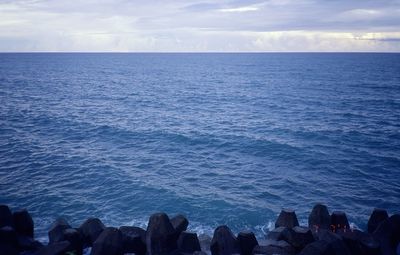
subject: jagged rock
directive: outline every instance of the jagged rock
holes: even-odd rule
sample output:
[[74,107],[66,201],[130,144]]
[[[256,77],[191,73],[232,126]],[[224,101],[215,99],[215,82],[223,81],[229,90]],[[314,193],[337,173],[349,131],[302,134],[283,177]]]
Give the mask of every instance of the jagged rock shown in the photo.
[[253,232],[245,231],[243,231],[239,233],[237,239],[239,243],[239,246],[241,255],[251,255],[254,248],[254,247],[258,245],[258,242]]
[[319,240],[317,241],[316,241],[307,245],[298,255],[340,255],[333,251],[332,247],[327,241],[323,240]]
[[8,206],[4,205],[0,205],[0,228],[4,227],[5,226],[13,226],[13,220],[12,213]]
[[380,248],[379,242],[374,239],[370,234],[357,230],[340,230],[336,233],[340,236],[341,236],[346,245],[349,249],[351,254],[354,255],[375,255],[379,254]]
[[331,216],[331,225],[333,232],[335,232],[340,229],[345,229],[349,230],[350,228],[349,223],[347,217],[345,213],[340,211],[334,211]]
[[344,242],[341,236],[328,230],[321,229],[318,233],[318,239],[324,241],[326,241],[330,246],[329,250],[334,254],[337,255],[350,255],[350,252],[348,248]]
[[292,228],[299,225],[295,211],[290,209],[283,209],[280,214],[276,222],[275,223],[275,228],[281,227],[285,227]]
[[177,242],[178,248],[179,251],[183,253],[192,253],[196,251],[201,251],[200,244],[196,233],[194,233],[183,231],[180,235]]
[[34,254],[36,255],[65,255],[66,252],[69,252],[70,243],[67,241],[60,241],[62,242],[53,243],[43,247],[39,249],[37,253]]
[[283,240],[277,241],[272,240],[268,240],[264,245],[259,245],[255,246],[253,250],[253,254],[275,255],[293,255],[296,253],[295,250],[290,244]]
[[92,246],[94,242],[103,231],[105,228],[104,224],[97,218],[88,218],[78,229],[78,230],[81,234],[83,238],[84,242],[84,244],[88,246]]
[[396,214],[381,222],[373,234],[373,236],[380,244],[381,249],[381,253],[387,255],[395,255],[397,246],[399,244],[400,240],[400,214]]
[[18,246],[20,251],[32,251],[30,252],[36,251],[43,247],[43,244],[39,242],[28,236],[18,236],[17,241],[18,239]]
[[367,227],[368,233],[373,233],[379,225],[379,224],[385,220],[389,217],[387,211],[382,209],[375,208],[372,213],[369,219]]
[[150,255],[160,255],[167,254],[175,250],[176,250],[177,246],[176,242],[177,238],[176,232],[168,217],[165,213],[158,213],[151,215],[148,225],[146,233],[146,239],[147,253]]
[[291,228],[293,229],[287,228],[286,229],[286,230],[282,232],[282,239],[286,241],[298,251],[299,251],[305,247],[305,246],[314,241],[314,238],[312,233],[310,229],[308,228],[296,226],[297,227]]
[[77,229],[72,228],[68,228],[63,231],[63,239],[70,242],[70,250],[74,252],[75,255],[82,255],[83,253],[83,240],[81,235]]
[[215,229],[213,237],[211,241],[210,248],[212,255],[230,255],[235,253],[239,253],[239,246],[238,242],[236,238],[231,231],[226,225],[221,225],[223,226],[220,226]]
[[31,216],[28,212],[27,210],[21,210],[13,213],[13,221],[14,227],[17,233],[17,234],[22,235],[28,236],[33,238],[34,236],[34,224]]
[[326,206],[321,204],[316,204],[313,208],[309,216],[308,221],[308,225],[311,230],[325,229],[329,229],[331,224],[331,218],[328,210]]
[[93,244],[92,250],[91,251],[91,255],[123,255],[123,237],[121,232],[117,229],[112,227],[109,227],[104,229]]
[[170,221],[177,233],[177,235],[178,237],[180,233],[187,230],[188,224],[189,226],[189,221],[182,215],[178,215],[170,219]]
[[210,249],[211,242],[212,238],[208,235],[204,234],[200,234],[198,237],[200,244],[201,250],[206,251]]
[[287,229],[289,228],[286,227],[278,227],[271,231],[266,235],[266,239],[273,240],[281,240],[282,238],[282,233]]
[[143,229],[138,227],[128,226],[123,226],[118,229],[121,231],[123,237],[123,241],[124,253],[134,253],[138,255],[145,255],[146,253],[146,231]]
[[71,228],[71,227],[65,219],[59,218],[52,224],[49,231],[48,230],[49,243],[52,243],[62,241],[64,240],[63,231],[66,229]]

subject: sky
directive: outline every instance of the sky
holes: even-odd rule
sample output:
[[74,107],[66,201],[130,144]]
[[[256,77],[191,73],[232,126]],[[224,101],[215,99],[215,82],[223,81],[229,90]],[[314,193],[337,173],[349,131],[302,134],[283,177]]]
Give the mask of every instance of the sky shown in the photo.
[[262,1],[254,0],[189,1],[181,0],[139,0],[133,1],[123,0],[0,0],[0,52],[76,52],[233,52],[400,52],[400,0],[266,0]]

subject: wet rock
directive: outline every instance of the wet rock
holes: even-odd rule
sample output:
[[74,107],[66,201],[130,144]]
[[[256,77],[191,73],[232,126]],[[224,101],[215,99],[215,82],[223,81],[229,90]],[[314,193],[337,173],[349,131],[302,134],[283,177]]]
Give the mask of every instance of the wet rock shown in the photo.
[[14,229],[10,226],[5,226],[1,228],[0,229],[0,255],[14,255],[18,254],[18,243],[17,234]]
[[160,255],[167,254],[177,249],[177,245],[176,243],[177,239],[176,232],[168,217],[165,213],[158,213],[151,215],[148,225],[146,233],[146,239],[147,253],[150,255]]
[[65,255],[66,252],[69,252],[70,243],[67,241],[60,241],[62,242],[53,243],[46,246],[44,246],[41,248],[39,250],[35,255]]
[[179,251],[183,253],[192,253],[196,251],[201,251],[200,244],[196,233],[194,233],[183,231],[180,235],[177,242],[178,248]]
[[258,245],[258,242],[253,232],[245,231],[243,231],[239,233],[237,239],[239,243],[240,253],[240,254],[244,255],[248,255],[252,254],[254,247]]
[[123,255],[123,237],[121,232],[117,229],[112,227],[109,227],[104,229],[98,237],[93,244],[92,250],[91,251],[91,255]]
[[331,216],[331,227],[333,232],[335,232],[340,229],[345,229],[349,230],[350,228],[349,223],[347,217],[345,213],[340,211],[334,211]]
[[389,217],[387,211],[382,209],[375,208],[372,213],[369,219],[367,227],[368,233],[372,233],[376,230],[380,223],[387,219]]
[[273,240],[281,240],[282,238],[282,233],[287,229],[289,228],[286,227],[278,227],[271,231],[266,235],[266,239]]
[[71,227],[65,219],[59,218],[52,224],[49,231],[48,230],[49,243],[52,243],[62,241],[64,240],[63,231],[66,229],[71,228]]
[[300,255],[340,255],[333,251],[332,247],[327,241],[321,240],[317,240],[319,241],[316,241],[307,245],[299,254]]
[[146,254],[146,231],[143,229],[138,227],[128,226],[123,226],[118,229],[121,231],[123,237],[123,241],[124,253],[134,253],[138,255],[142,255]]
[[177,235],[178,237],[180,233],[187,230],[188,224],[189,226],[189,221],[182,215],[178,215],[170,219],[170,221],[177,233]]
[[321,229],[318,233],[318,239],[324,241],[325,241],[330,245],[330,249],[329,250],[334,253],[332,254],[339,255],[350,255],[350,252],[348,248],[344,242],[341,236],[328,230]]
[[255,246],[253,250],[253,254],[258,254],[273,255],[277,254],[278,255],[293,255],[297,252],[295,250],[290,244],[283,240],[277,241],[272,240],[268,240],[264,245],[259,245]]
[[299,225],[295,211],[290,209],[283,209],[278,217],[277,221],[275,223],[275,228],[281,227],[285,227],[292,228]]
[[28,236],[33,238],[34,236],[34,224],[31,216],[28,212],[27,210],[21,210],[13,213],[13,221],[14,227],[17,233],[20,235]]
[[353,230],[349,231],[350,230],[343,231],[345,230],[340,230],[336,233],[343,238],[342,239],[346,245],[349,249],[350,253],[353,255],[378,255],[380,250],[380,246],[379,242],[374,239],[370,234],[357,230]]
[[207,253],[202,251],[196,251],[192,253],[194,254],[192,255],[207,255]]
[[298,251],[299,251],[305,247],[305,246],[314,241],[314,238],[312,233],[310,229],[308,228],[296,226],[297,227],[291,228],[293,229],[286,228],[282,233],[282,239],[286,241]]
[[26,236],[18,236],[17,241],[18,239],[18,247],[20,251],[36,251],[43,247],[43,244],[38,241],[34,240],[33,238]]
[[4,205],[0,205],[0,228],[4,227],[5,226],[13,226],[13,220],[12,213],[8,206]]
[[311,230],[324,229],[329,229],[331,224],[331,217],[328,210],[326,206],[321,204],[316,204],[313,208],[309,216],[308,221],[308,225]]
[[208,251],[210,248],[212,238],[209,236],[205,234],[200,234],[198,237],[200,243],[201,249],[201,250],[206,251]]
[[229,227],[223,225],[221,226],[220,226],[215,229],[213,237],[211,241],[210,248],[212,255],[229,255],[237,253],[240,253],[238,241],[229,228]]
[[88,218],[78,229],[78,230],[81,234],[83,238],[84,242],[84,244],[88,246],[92,246],[94,242],[103,231],[105,228],[104,224],[97,218]]
[[82,237],[80,233],[77,229],[72,228],[68,228],[63,231],[63,239],[70,242],[70,250],[74,252],[75,255],[82,255],[83,253],[83,241]]
[[0,243],[0,255],[18,255],[19,253],[18,249],[14,246],[13,245]]
[[395,255],[396,253],[396,249],[400,241],[400,214],[396,214],[381,222],[373,234],[373,236],[380,244],[381,249],[381,253],[387,255]]

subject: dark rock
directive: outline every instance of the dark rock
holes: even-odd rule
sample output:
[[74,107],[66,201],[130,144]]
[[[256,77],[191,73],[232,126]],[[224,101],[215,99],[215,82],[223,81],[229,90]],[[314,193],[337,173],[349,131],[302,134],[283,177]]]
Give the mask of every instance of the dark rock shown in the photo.
[[83,253],[83,239],[80,233],[77,229],[71,228],[69,228],[64,230],[62,235],[63,235],[64,240],[69,241],[70,243],[70,250],[74,252],[75,255],[82,255]]
[[220,226],[215,229],[213,237],[211,241],[210,248],[212,255],[230,255],[235,253],[239,253],[239,246],[238,242],[236,238],[228,227],[224,225],[223,225],[221,226]]
[[182,232],[187,230],[188,224],[189,226],[189,221],[182,215],[178,215],[170,219],[170,221],[177,233],[177,236]]
[[368,228],[367,226],[368,233],[372,233],[376,230],[380,223],[387,219],[389,217],[387,211],[382,209],[375,208],[372,213],[369,219],[368,224]]
[[282,240],[282,233],[287,229],[289,228],[285,227],[278,227],[271,231],[266,235],[266,239],[273,240]]
[[275,228],[281,227],[285,227],[292,228],[299,225],[295,211],[294,211],[290,209],[283,209],[280,214],[276,222],[275,223]]
[[0,205],[0,228],[4,227],[5,226],[13,226],[13,219],[11,211],[8,206],[4,205]]
[[31,216],[28,212],[27,210],[21,210],[13,213],[13,219],[14,227],[16,231],[19,235],[23,235],[27,236],[34,237],[34,224]]
[[3,244],[8,244],[14,247],[18,247],[18,239],[17,234],[13,228],[9,226],[5,226],[1,228],[0,229],[0,243]]
[[350,228],[349,223],[347,217],[345,213],[340,211],[334,211],[331,216],[331,227],[333,232],[335,232],[340,229],[345,229],[349,230]]
[[194,254],[192,255],[207,255],[207,253],[202,251],[196,251],[192,253]]
[[317,240],[319,241],[316,241],[307,245],[298,255],[340,255],[336,253],[335,253],[330,244],[326,241],[322,240]]
[[18,246],[20,251],[36,251],[43,247],[43,244],[39,242],[28,236],[18,236]]
[[211,243],[212,238],[209,236],[205,234],[200,234],[198,237],[200,243],[201,249],[201,250],[206,251],[208,251],[210,249]]
[[350,255],[350,252],[348,248],[344,242],[341,236],[328,230],[321,229],[318,233],[318,236],[319,240],[325,241],[330,245],[330,249],[328,249],[334,253],[332,254],[339,255]]
[[244,255],[248,255],[252,254],[254,247],[258,245],[258,242],[253,232],[243,231],[239,233],[237,239],[239,243],[240,253],[240,254]]
[[253,254],[278,255],[293,255],[296,253],[295,250],[290,244],[283,240],[278,241],[270,240],[263,245],[259,245],[255,246],[253,250]]
[[370,234],[357,230],[340,230],[336,233],[340,236],[341,236],[346,245],[349,249],[351,254],[354,255],[378,255],[380,250],[380,246],[379,242],[374,239]]
[[146,239],[147,253],[150,255],[160,255],[167,254],[175,250],[176,250],[177,246],[176,242],[177,240],[177,236],[175,230],[168,217],[165,213],[158,213],[151,215],[148,225],[146,233]]
[[177,242],[178,248],[179,251],[183,253],[192,253],[196,251],[201,251],[200,244],[196,233],[194,233],[183,231],[180,235]]
[[14,246],[13,245],[0,243],[0,255],[18,255],[19,253],[18,249]]
[[138,255],[142,255],[146,254],[146,231],[143,229],[138,227],[128,226],[123,226],[118,229],[121,231],[123,237],[123,241],[124,253],[134,253]]
[[65,219],[59,218],[52,224],[48,233],[49,241],[49,243],[52,243],[62,241],[64,240],[63,231],[66,229],[71,228],[71,227]]
[[104,229],[93,244],[92,250],[91,251],[91,255],[123,255],[123,238],[122,234],[118,229],[110,227]]
[[331,218],[328,210],[326,206],[321,204],[316,204],[313,208],[309,216],[308,221],[308,225],[311,230],[316,231],[319,229],[329,229],[331,224]]
[[287,228],[286,230],[282,232],[282,239],[286,241],[298,251],[299,251],[305,247],[305,246],[314,241],[314,238],[312,233],[310,229],[308,228],[296,226],[297,227],[295,227],[291,229]]
[[67,241],[60,241],[62,242],[53,243],[43,247],[39,249],[37,253],[34,254],[36,255],[65,255],[65,253],[69,251],[70,243]]
[[103,231],[105,228],[104,224],[97,218],[88,218],[78,229],[78,230],[81,234],[83,238],[84,242],[84,244],[91,247],[94,242]]
[[400,214],[395,214],[390,217],[379,224],[379,225],[373,234],[373,236],[380,244],[381,249],[381,253],[385,255],[396,255],[396,249],[400,241]]

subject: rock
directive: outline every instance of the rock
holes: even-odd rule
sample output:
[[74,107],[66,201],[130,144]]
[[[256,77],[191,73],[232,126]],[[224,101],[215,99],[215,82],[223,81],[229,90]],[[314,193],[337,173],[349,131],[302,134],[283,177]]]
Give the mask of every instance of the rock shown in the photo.
[[331,224],[331,218],[328,210],[326,206],[321,204],[316,204],[313,208],[309,216],[308,221],[308,225],[311,230],[316,231],[319,229],[329,229]]
[[345,229],[349,230],[350,228],[349,223],[347,217],[345,213],[340,211],[334,211],[331,216],[331,223],[332,231],[335,232],[340,229]]
[[278,255],[293,255],[296,253],[294,248],[288,243],[286,241],[282,240],[278,241],[270,240],[268,241],[267,241],[265,245],[259,245],[255,246],[253,250],[253,254]]
[[93,244],[92,250],[91,251],[91,255],[122,255],[124,254],[123,249],[123,237],[121,232],[117,229],[112,227],[109,227],[104,229],[98,237]]
[[226,225],[221,225],[223,226],[220,226],[215,229],[213,237],[211,241],[210,248],[212,255],[230,255],[235,253],[239,253],[239,246],[238,242],[236,238],[231,231]]
[[379,224],[385,220],[389,217],[387,211],[382,209],[375,208],[372,213],[369,219],[367,227],[368,233],[373,233],[379,225]]
[[188,224],[189,226],[189,221],[182,215],[178,215],[170,219],[170,221],[177,233],[177,235],[178,237],[180,233],[187,230]]
[[146,253],[146,231],[143,229],[138,227],[128,226],[123,226],[118,229],[121,231],[123,237],[123,241],[124,253],[134,253],[138,255],[145,255]]
[[59,218],[52,224],[49,231],[48,230],[49,243],[52,243],[62,241],[64,240],[63,231],[66,229],[71,228],[71,227],[65,219]]
[[325,241],[330,245],[330,249],[329,250],[334,253],[332,254],[339,255],[350,255],[350,252],[346,245],[342,239],[342,237],[337,234],[332,232],[328,230],[321,229],[318,233],[318,237],[320,241],[321,240]]
[[297,227],[291,228],[293,229],[286,228],[282,233],[282,239],[286,241],[298,251],[302,250],[305,246],[314,241],[314,238],[312,233],[310,229],[308,228],[296,226]]
[[343,231],[345,230],[340,230],[336,233],[342,237],[342,238],[349,250],[352,255],[378,255],[380,250],[380,247],[379,242],[374,239],[370,234],[357,230],[353,230],[349,231],[350,230]]
[[82,236],[84,241],[84,245],[91,246],[105,228],[104,224],[97,218],[88,218],[78,229]]
[[34,224],[31,216],[28,212],[27,210],[21,210],[13,213],[13,223],[17,234],[22,235],[28,236],[33,238],[34,236]]
[[4,205],[0,205],[0,228],[4,227],[5,226],[13,226],[13,219],[11,211],[8,206]]
[[77,229],[71,228],[67,228],[69,229],[65,229],[62,234],[63,235],[63,239],[70,242],[70,250],[73,251],[75,255],[82,255],[83,253],[83,239],[80,233]]
[[242,255],[251,255],[254,248],[254,247],[258,245],[258,242],[253,232],[245,231],[243,231],[239,233],[237,239],[239,243],[240,253]]
[[387,255],[395,255],[396,253],[396,248],[398,245],[400,241],[400,214],[396,214],[381,222],[373,234],[373,236],[380,244],[381,249],[381,253]]
[[209,255],[205,252],[201,251],[197,251],[193,252],[193,255]]
[[321,240],[317,240],[319,241],[316,241],[307,245],[298,255],[340,255],[333,251],[332,247],[327,241]]
[[276,222],[275,223],[275,228],[281,227],[285,227],[292,228],[299,225],[295,211],[294,211],[290,209],[283,209],[280,214]]
[[146,233],[146,239],[147,253],[150,255],[160,255],[167,254],[177,249],[176,240],[177,242],[177,236],[175,230],[168,217],[165,213],[158,213],[151,215],[148,225]]
[[282,240],[282,233],[287,229],[289,228],[285,227],[278,227],[271,231],[266,235],[266,239],[273,240]]
[[0,243],[5,244],[9,244],[16,247],[18,246],[18,239],[17,234],[14,229],[10,226],[3,226],[5,227],[0,228]]
[[183,231],[180,235],[177,242],[178,250],[183,253],[192,253],[196,251],[201,251],[200,243],[199,241],[196,233],[194,233]]
[[18,249],[14,246],[13,245],[0,243],[0,255],[18,255],[19,253]]
[[200,243],[201,249],[201,250],[205,251],[209,251],[211,244],[211,240],[213,239],[209,236],[205,234],[200,234],[198,237]]
[[39,242],[28,236],[18,236],[17,241],[18,239],[18,246],[20,251],[36,251],[43,247],[43,244]]
[[70,243],[67,241],[60,241],[62,242],[53,243],[43,247],[39,249],[37,253],[34,254],[36,255],[65,255],[66,252],[69,252]]

